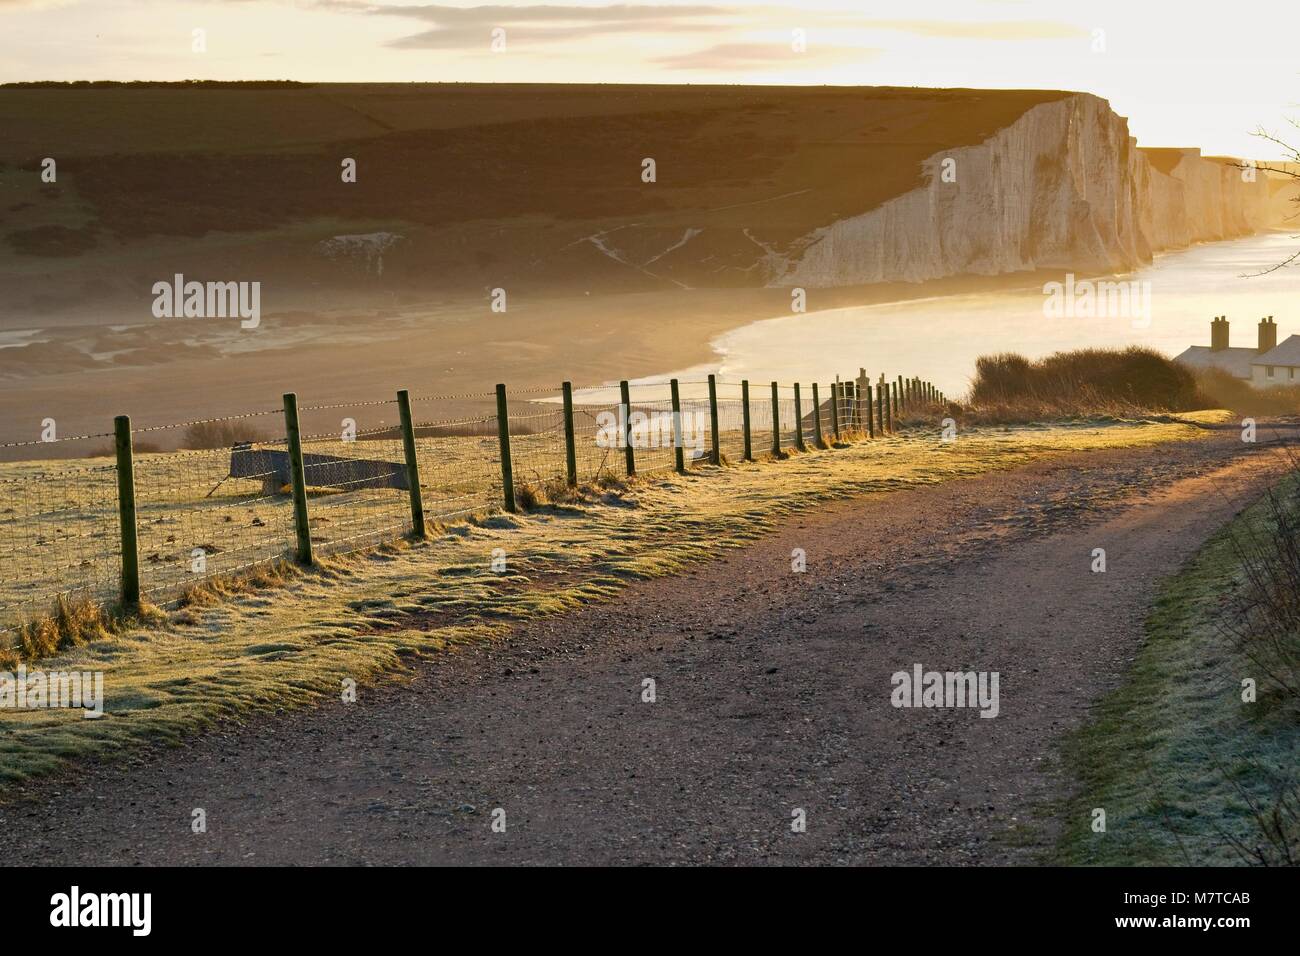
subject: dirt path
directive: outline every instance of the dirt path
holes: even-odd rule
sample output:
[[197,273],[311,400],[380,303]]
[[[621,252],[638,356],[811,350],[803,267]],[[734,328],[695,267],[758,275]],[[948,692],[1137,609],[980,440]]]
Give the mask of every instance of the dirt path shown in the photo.
[[[616,602],[518,629],[508,644],[457,653],[422,670],[413,682],[363,689],[360,703],[332,705],[201,738],[183,748],[142,756],[134,766],[96,767],[38,789],[39,800],[0,807],[0,834],[31,863],[849,863],[993,863],[1027,861],[1055,834],[1041,810],[1065,785],[1053,765],[1053,747],[1133,659],[1154,586],[1285,467],[1282,455],[1226,433],[1193,443],[1056,458],[1011,472],[853,501],[796,522],[689,575],[635,585]],[[891,673],[925,669],[998,671],[1000,715],[982,720],[975,711],[891,707]],[[191,833],[191,811],[206,810],[208,833]],[[1092,573],[1092,550],[1106,549],[1108,572]],[[807,551],[807,573],[790,571],[794,548]],[[806,810],[807,832],[791,832],[793,809]],[[656,680],[657,702],[641,702],[644,678]],[[492,810],[504,807],[507,831],[492,833]]]

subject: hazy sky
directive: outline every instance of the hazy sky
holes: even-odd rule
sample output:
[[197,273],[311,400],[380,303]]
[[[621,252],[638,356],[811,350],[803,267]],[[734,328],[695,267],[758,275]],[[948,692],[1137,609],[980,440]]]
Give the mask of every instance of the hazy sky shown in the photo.
[[[1144,145],[1194,145],[1209,151],[1274,159],[1279,153],[1248,134],[1258,127],[1300,135],[1285,120],[1300,113],[1300,6],[1293,1],[1165,3],[1152,0],[920,0],[910,3],[863,0],[816,0],[787,4],[661,2],[612,5],[591,0],[487,5],[345,0],[0,0],[0,81],[43,79],[293,79],[311,81],[495,81],[845,84],[1069,89],[1090,91],[1109,99]],[[492,51],[493,28],[504,28],[505,50]],[[206,52],[192,50],[195,29],[205,30]],[[806,52],[791,49],[795,30],[805,31]]]

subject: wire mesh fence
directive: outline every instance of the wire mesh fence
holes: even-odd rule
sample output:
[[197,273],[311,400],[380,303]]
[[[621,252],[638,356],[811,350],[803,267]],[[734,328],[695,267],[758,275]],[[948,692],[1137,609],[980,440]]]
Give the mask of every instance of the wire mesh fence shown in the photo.
[[[509,450],[511,490],[543,496],[560,486],[675,470],[705,463],[752,460],[814,443],[881,430],[882,392],[857,383],[781,384],[694,378],[688,381],[601,385],[565,393],[554,389],[410,397],[407,420],[399,400],[293,406],[294,433],[285,407],[226,418],[130,430],[134,455],[112,433],[6,445],[0,469],[0,648],[12,644],[17,625],[47,612],[59,596],[76,596],[107,606],[124,595],[124,581],[134,572],[140,595],[160,604],[212,576],[229,575],[303,552],[295,503],[305,509],[311,554],[320,556],[355,550],[411,532],[417,499],[427,522],[451,520],[507,504],[503,448]],[[135,515],[136,561],[123,549],[123,516]],[[898,380],[893,397],[917,391],[923,382]],[[419,476],[418,499],[411,483],[408,443]],[[119,475],[134,475],[134,493],[124,497]]]
[[[755,448],[753,427],[754,415],[754,403],[752,389],[739,382],[717,381],[715,387],[719,427],[719,448],[723,462],[738,462],[754,457],[762,448]],[[703,427],[701,437],[708,441],[708,408],[702,411]],[[747,453],[745,441],[746,404],[750,426],[750,446]]]
[[579,482],[597,482],[604,478],[614,478],[626,474],[626,458],[618,438],[621,406],[617,387],[589,391],[580,403],[575,403],[573,412],[576,473]]
[[[452,399],[442,396],[412,397],[413,428],[425,512],[428,520],[450,520],[480,511],[501,501],[501,473],[497,410],[490,394],[476,394]],[[446,414],[451,404],[456,414]]]
[[0,482],[0,626],[9,627],[16,621],[46,609],[60,596],[85,598],[98,603],[112,600],[117,593],[120,568],[118,560],[117,471],[113,457],[96,455],[83,460],[19,462],[4,465]]

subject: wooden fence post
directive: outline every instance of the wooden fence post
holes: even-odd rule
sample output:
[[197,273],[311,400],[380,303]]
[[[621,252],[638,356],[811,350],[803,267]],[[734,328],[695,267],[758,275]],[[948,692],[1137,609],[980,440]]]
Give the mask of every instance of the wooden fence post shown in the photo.
[[717,396],[715,375],[711,374],[708,377],[708,387],[711,425],[712,453],[712,463],[717,466],[721,466],[721,456]]
[[883,434],[892,434],[894,430],[893,424],[892,397],[892,387],[888,382],[881,386],[884,398],[885,423],[882,427]]
[[620,415],[621,419],[620,428],[625,451],[625,468],[627,476],[631,477],[636,475],[635,456],[632,440],[630,417],[631,413],[630,402],[630,388],[627,380],[620,381],[621,411]]
[[562,383],[566,462],[566,479],[569,487],[575,487],[578,482],[576,459],[576,442],[574,426],[574,414],[571,382],[566,381]]
[[876,433],[874,421],[875,419],[875,413],[873,407],[873,401],[872,386],[868,383],[865,387],[865,417],[867,428],[868,437],[874,439]]
[[794,385],[794,406],[796,429],[796,448],[801,452],[806,451],[803,428],[800,384],[796,382]]
[[302,565],[312,565],[314,561],[310,532],[306,490],[305,471],[302,453],[300,427],[295,393],[284,393],[283,399],[293,501],[296,536],[296,560]]
[[814,447],[821,448],[825,446],[822,431],[818,382],[812,383],[812,392],[814,416],[813,420],[814,426]]
[[780,435],[779,412],[779,400],[778,383],[773,381],[771,385],[772,420],[773,440],[773,456],[779,458],[780,456]]
[[833,433],[837,442],[840,438],[841,434],[838,403],[839,401],[839,383],[831,382],[831,399],[832,423]]
[[742,416],[744,455],[744,460],[753,461],[752,448],[749,383],[747,378],[741,382],[743,407]]
[[397,397],[408,483],[413,536],[418,539],[426,538],[426,529],[416,443],[408,389],[402,389],[397,392]]
[[516,512],[516,506],[510,443],[508,410],[505,384],[496,384],[496,395],[499,445],[503,485],[503,501],[506,512]]
[[675,469],[679,474],[685,474],[685,467],[680,399],[679,394],[679,381],[674,377],[670,381]]
[[115,421],[115,445],[121,553],[121,607],[126,611],[137,609],[140,602],[140,581],[139,570],[136,509],[131,428],[129,416],[116,416]]

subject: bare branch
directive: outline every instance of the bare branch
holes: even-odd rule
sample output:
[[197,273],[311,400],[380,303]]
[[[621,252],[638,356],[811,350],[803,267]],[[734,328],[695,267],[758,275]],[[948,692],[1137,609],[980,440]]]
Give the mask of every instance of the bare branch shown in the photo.
[[1263,276],[1286,267],[1299,258],[1300,258],[1300,249],[1285,260],[1271,267],[1260,272],[1252,273],[1242,274],[1238,277],[1246,278]]

